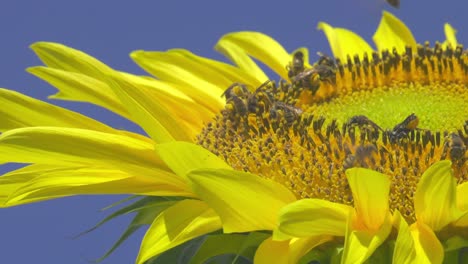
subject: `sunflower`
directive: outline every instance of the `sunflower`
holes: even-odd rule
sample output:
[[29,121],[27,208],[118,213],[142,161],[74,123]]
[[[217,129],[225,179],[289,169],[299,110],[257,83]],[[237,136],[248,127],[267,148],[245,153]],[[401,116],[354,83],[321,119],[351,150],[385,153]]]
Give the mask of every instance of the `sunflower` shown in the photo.
[[[84,53],[57,43],[35,43],[32,48],[46,66],[31,67],[27,70],[60,90],[51,98],[92,103],[110,110],[142,126],[146,135],[116,129],[77,113],[4,89],[0,90],[1,111],[0,162],[25,163],[24,167],[7,173],[0,178],[0,203],[5,207],[81,194],[133,194],[128,200],[137,199],[104,219],[99,225],[119,215],[135,212],[133,221],[109,253],[139,227],[150,225],[142,242],[136,263],[166,263],[175,260],[202,264],[205,260],[265,263],[306,263],[310,261],[353,263],[443,263],[463,263],[468,242],[468,153],[468,91],[467,87],[468,55],[457,42],[454,28],[445,24],[446,41],[432,46],[428,43],[417,44],[408,28],[397,17],[385,12],[374,36],[376,51],[355,33],[323,23],[318,26],[327,35],[334,58],[321,54],[315,63],[309,64],[308,50],[302,47],[288,54],[278,42],[259,32],[239,32],[227,34],[220,39],[215,48],[229,58],[234,65],[198,56],[186,50],[175,49],[163,52],[134,51],[131,56],[137,64],[156,77],[139,76],[115,70]],[[270,80],[252,58],[258,59],[278,74],[280,81]]]

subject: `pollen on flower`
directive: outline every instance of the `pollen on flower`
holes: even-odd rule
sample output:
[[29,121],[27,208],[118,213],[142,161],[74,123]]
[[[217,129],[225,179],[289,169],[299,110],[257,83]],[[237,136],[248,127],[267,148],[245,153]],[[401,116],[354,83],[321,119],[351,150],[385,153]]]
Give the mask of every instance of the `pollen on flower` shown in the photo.
[[310,68],[305,68],[302,54],[297,52],[288,67],[290,81],[266,82],[255,90],[236,82],[225,90],[226,107],[213,121],[207,124],[198,138],[198,143],[223,158],[236,169],[252,172],[283,184],[295,193],[298,198],[318,198],[345,204],[352,204],[353,200],[345,175],[345,170],[352,167],[363,167],[372,169],[388,175],[391,179],[390,206],[392,210],[398,209],[411,223],[415,220],[413,198],[418,181],[426,169],[439,160],[450,159],[458,184],[468,181],[468,112],[466,107],[468,100],[468,54],[464,52],[462,46],[443,50],[439,44],[432,48],[428,44],[418,46],[416,52],[409,48],[402,55],[393,50],[364,56],[361,61],[358,56],[350,57],[344,62],[323,56]]

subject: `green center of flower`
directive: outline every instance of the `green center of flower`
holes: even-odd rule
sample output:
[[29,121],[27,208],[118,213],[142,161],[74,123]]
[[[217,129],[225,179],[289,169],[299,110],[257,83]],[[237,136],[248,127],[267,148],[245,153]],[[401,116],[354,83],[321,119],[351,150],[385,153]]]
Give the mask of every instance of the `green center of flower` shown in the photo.
[[288,67],[290,82],[266,83],[254,91],[249,91],[243,84],[234,84],[225,91],[226,107],[214,121],[208,124],[198,138],[198,143],[224,159],[236,169],[251,172],[276,181],[286,186],[300,198],[318,198],[345,204],[352,204],[353,198],[345,176],[345,170],[352,167],[363,167],[372,169],[388,175],[392,182],[390,193],[390,206],[392,210],[399,210],[410,223],[415,220],[413,198],[419,179],[426,169],[439,160],[451,159],[458,184],[468,180],[468,157],[466,149],[468,142],[468,112],[465,105],[468,100],[467,75],[468,57],[459,46],[455,51],[448,49],[443,51],[439,45],[434,48],[420,47],[417,56],[413,56],[409,48],[405,54],[383,52],[380,56],[373,54],[373,59],[369,60],[366,55],[362,61],[356,57],[345,64],[323,57],[311,68],[305,68],[300,53],[296,54]]

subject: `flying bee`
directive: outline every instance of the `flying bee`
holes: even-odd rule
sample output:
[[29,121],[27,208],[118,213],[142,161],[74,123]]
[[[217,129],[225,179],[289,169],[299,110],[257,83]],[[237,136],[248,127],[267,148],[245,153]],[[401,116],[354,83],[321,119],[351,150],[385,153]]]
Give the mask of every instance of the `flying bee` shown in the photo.
[[302,113],[302,109],[286,104],[282,102],[275,102],[271,108],[270,109],[269,114],[270,112],[270,117],[276,119],[282,116],[286,122],[288,126],[293,124],[293,123]]
[[345,170],[352,167],[368,167],[368,165],[365,160],[370,157],[375,153],[377,152],[377,147],[371,144],[367,144],[365,145],[360,145],[356,150],[354,154],[349,154],[344,161],[343,166]]
[[445,144],[445,146],[449,148],[450,149],[449,153],[452,160],[453,161],[460,161],[464,158],[466,150],[467,150],[466,146],[461,136],[455,133],[451,133],[451,134],[447,136]]
[[412,114],[405,118],[402,122],[398,124],[390,131],[389,135],[390,141],[394,143],[404,138],[407,138],[410,132],[416,129],[419,123],[419,119],[413,112]]
[[393,6],[393,7],[398,8],[399,8],[400,4],[400,0],[386,0],[386,2]]

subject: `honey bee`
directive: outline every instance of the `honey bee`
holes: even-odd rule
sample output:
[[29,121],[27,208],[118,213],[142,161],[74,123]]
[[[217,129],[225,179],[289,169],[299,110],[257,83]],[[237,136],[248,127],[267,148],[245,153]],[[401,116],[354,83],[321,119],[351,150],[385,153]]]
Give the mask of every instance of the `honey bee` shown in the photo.
[[386,2],[390,4],[392,6],[396,8],[399,8],[400,4],[400,0],[386,0]]
[[354,154],[352,154],[348,155],[344,161],[343,166],[345,170],[352,167],[368,167],[368,164],[364,161],[368,158],[371,157],[373,153],[377,152],[377,147],[371,144],[367,144],[365,145],[360,145],[356,150]]
[[298,118],[301,113],[302,115],[302,109],[286,104],[282,102],[275,102],[271,108],[269,113],[271,118],[277,119],[281,116],[284,117],[284,121],[285,119],[287,125],[292,125],[294,121]]
[[370,119],[363,115],[357,115],[352,117],[348,120],[346,125],[349,127],[350,126],[355,126],[355,125],[361,128],[373,128],[373,130],[378,130],[383,131],[383,129],[374,122],[370,120]]
[[299,51],[298,51],[293,54],[293,59],[291,63],[287,66],[288,72],[288,77],[291,78],[304,71],[304,56],[303,52]]
[[467,150],[466,146],[463,140],[459,135],[455,133],[452,133],[448,136],[447,136],[445,144],[450,149],[449,154],[450,152],[450,156],[453,161],[460,161],[464,158],[466,150]]
[[320,86],[320,82],[323,81],[333,82],[335,79],[335,69],[329,66],[325,65],[317,65],[311,68],[306,69],[298,74],[291,78],[292,83],[311,90],[314,95]]
[[244,84],[236,82],[232,84],[222,93],[221,97],[225,97],[227,102],[228,101],[234,97],[246,97],[250,92],[245,84]]
[[391,142],[394,143],[404,138],[407,138],[410,132],[413,130],[417,129],[417,127],[419,123],[419,118],[413,113],[403,120],[404,121],[396,125],[389,133],[389,137]]

